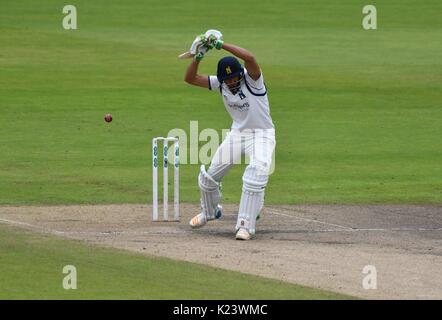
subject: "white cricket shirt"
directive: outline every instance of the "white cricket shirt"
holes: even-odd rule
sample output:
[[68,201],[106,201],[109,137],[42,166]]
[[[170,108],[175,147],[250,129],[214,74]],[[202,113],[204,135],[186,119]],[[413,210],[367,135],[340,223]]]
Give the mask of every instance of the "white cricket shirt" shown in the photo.
[[262,72],[260,77],[255,81],[249,76],[246,69],[244,69],[244,79],[241,84],[240,90],[236,94],[232,94],[225,83],[220,87],[220,83],[216,76],[209,76],[209,89],[211,90],[220,92],[222,96],[224,104],[233,121],[232,125],[232,129],[236,129],[241,131],[245,129],[271,129],[275,127],[272,121],[267,93]]

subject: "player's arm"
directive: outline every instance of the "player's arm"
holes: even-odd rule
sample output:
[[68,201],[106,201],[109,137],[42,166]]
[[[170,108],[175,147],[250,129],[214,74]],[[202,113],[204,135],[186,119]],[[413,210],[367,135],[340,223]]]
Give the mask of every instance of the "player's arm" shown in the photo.
[[244,60],[245,66],[247,70],[248,74],[253,80],[257,80],[261,75],[261,71],[259,66],[253,54],[249,51],[248,50],[235,45],[223,42],[221,48],[231,53],[237,57],[243,60]]
[[188,67],[185,76],[184,81],[192,85],[198,86],[206,88],[209,88],[208,76],[206,75],[201,75],[197,73],[200,61],[196,60],[193,60]]

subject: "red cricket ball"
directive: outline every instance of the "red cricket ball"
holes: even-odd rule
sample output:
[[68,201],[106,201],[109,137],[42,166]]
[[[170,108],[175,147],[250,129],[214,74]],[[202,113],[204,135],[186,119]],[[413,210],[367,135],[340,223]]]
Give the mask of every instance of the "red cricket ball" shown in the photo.
[[113,119],[111,114],[106,114],[104,118],[105,121],[107,122],[111,122],[112,120]]

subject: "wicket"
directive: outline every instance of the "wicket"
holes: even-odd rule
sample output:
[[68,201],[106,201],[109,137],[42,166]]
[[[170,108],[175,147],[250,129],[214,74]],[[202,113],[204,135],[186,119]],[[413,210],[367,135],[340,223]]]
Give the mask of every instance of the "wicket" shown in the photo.
[[158,168],[159,164],[158,159],[158,142],[159,140],[163,142],[163,221],[169,221],[168,208],[168,149],[169,151],[168,145],[169,141],[173,142],[174,150],[174,221],[179,221],[179,143],[178,138],[170,137],[155,137],[152,141],[152,145],[153,187],[153,210],[152,221],[158,221]]

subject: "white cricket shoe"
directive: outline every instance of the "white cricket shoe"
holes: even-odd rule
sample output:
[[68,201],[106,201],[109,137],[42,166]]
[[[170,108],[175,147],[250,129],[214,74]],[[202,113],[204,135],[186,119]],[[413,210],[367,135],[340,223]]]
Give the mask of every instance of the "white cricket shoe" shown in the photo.
[[[189,223],[192,228],[199,228],[204,226],[207,222],[208,221],[206,216],[204,213],[200,213],[192,218]],[[217,220],[221,218],[222,216],[222,207],[221,205],[217,205],[217,208],[215,214],[215,219]],[[214,219],[210,219],[208,220],[212,220]]]
[[203,213],[201,213],[195,216],[190,220],[189,225],[193,228],[198,228],[202,227],[207,223],[207,219],[205,214]]
[[236,240],[249,240],[253,237],[252,236],[245,228],[241,228],[237,231],[236,236]]

